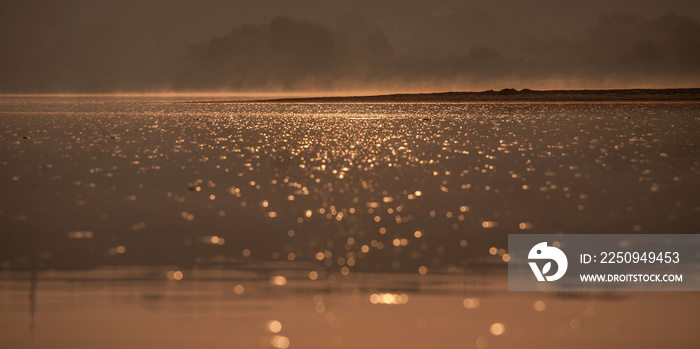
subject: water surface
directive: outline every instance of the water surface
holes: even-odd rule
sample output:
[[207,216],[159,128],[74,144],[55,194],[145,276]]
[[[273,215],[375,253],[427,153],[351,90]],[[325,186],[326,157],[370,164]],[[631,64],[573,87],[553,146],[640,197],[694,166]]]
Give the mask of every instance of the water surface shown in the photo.
[[521,345],[548,347],[695,346],[700,340],[691,328],[700,305],[696,293],[572,294],[506,292],[507,233],[698,233],[700,223],[699,103],[567,103],[189,104],[173,99],[131,98],[0,98],[0,207],[1,329],[16,347],[74,346],[95,347],[152,346],[191,347],[199,343],[212,347],[266,348],[389,347],[509,347]]

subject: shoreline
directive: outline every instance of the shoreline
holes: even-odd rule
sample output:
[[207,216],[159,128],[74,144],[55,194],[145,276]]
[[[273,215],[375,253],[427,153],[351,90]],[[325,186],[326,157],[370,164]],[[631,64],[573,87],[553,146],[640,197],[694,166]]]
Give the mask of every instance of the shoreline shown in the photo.
[[426,102],[496,102],[505,101],[561,102],[616,101],[624,102],[629,101],[700,101],[700,88],[680,88],[676,89],[621,89],[599,90],[555,90],[505,89],[498,91],[490,90],[478,92],[446,92],[424,93],[411,93],[376,95],[360,96],[320,97],[273,98],[269,99],[234,100],[221,100],[189,101],[184,103],[198,104],[217,103],[403,103]]

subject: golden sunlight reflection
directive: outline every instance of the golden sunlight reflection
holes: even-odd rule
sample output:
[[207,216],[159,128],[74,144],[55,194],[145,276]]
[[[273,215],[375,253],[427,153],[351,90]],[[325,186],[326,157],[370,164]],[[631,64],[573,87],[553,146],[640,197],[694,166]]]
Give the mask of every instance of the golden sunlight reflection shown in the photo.
[[[686,233],[697,230],[700,207],[694,186],[700,173],[697,128],[700,103],[182,103],[183,99],[2,97],[0,101],[0,181],[6,181],[0,207],[0,336],[7,347],[119,347],[344,348],[464,348],[526,347],[526,341],[543,344],[543,348],[608,347],[699,347],[693,320],[700,311],[696,296],[687,293],[605,292],[586,293],[508,292],[507,267],[517,260],[508,246],[508,233],[617,233],[651,232]],[[27,334],[27,320],[35,322],[35,337]]]
[[467,298],[463,300],[463,304],[464,308],[469,309],[474,309],[479,307],[481,303],[479,299],[477,298]]
[[67,238],[72,239],[90,239],[94,237],[94,233],[91,231],[75,231],[67,233]]
[[221,237],[217,236],[206,236],[202,238],[202,241],[207,244],[214,245],[224,245],[225,241],[225,239]]
[[178,271],[170,271],[167,273],[167,277],[170,281],[171,280],[179,281],[183,279],[184,275],[182,271],[176,270]]
[[281,322],[276,320],[271,320],[273,321],[269,321],[266,325],[267,330],[273,333],[278,333],[282,330],[282,326]]
[[398,305],[402,305],[408,303],[410,297],[406,294],[381,293],[375,293],[370,296],[370,302],[373,304]]
[[490,331],[494,336],[498,336],[503,334],[504,333],[505,333],[506,328],[504,324],[499,322],[500,323],[495,323],[490,326]]
[[271,345],[275,348],[281,349],[285,349],[289,347],[290,346],[290,342],[288,338],[284,336],[276,335],[274,336],[273,336],[270,342]]
[[277,275],[275,276],[274,276],[270,279],[270,283],[275,286],[285,286],[287,283],[287,279],[285,276]]
[[245,287],[243,285],[237,284],[233,289],[234,293],[238,295],[242,295],[245,291]]

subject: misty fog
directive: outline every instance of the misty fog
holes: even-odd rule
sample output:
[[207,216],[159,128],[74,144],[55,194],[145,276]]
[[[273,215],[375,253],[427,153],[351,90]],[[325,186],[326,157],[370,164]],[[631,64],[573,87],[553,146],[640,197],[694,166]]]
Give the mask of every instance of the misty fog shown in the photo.
[[314,0],[300,1],[269,0],[257,2],[210,0],[196,2],[184,1],[44,1],[7,1],[0,5],[0,93],[188,91],[304,91],[488,89],[510,87],[533,88],[695,87],[700,79],[700,7],[693,1],[595,1],[583,2],[542,0],[444,1],[409,1],[387,0],[347,2]]

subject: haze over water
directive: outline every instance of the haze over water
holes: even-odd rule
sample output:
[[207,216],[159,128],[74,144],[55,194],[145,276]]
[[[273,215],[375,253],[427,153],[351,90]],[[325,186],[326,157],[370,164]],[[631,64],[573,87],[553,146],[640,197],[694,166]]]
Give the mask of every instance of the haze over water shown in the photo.
[[[2,334],[16,347],[31,347],[30,332],[36,344],[87,345],[105,347],[166,345],[252,348],[403,347],[510,347],[525,339],[545,347],[635,346],[647,344],[693,346],[700,340],[689,328],[700,305],[690,294],[559,294],[506,293],[507,237],[509,233],[696,233],[700,226],[698,122],[699,103],[437,103],[375,104],[183,103],[185,99],[104,97],[88,98],[7,97],[0,100],[0,180],[4,183],[0,202],[2,289]],[[37,287],[33,331],[29,330],[29,286]],[[653,334],[661,328],[670,335],[661,337]],[[40,281],[31,285],[28,270]]]

